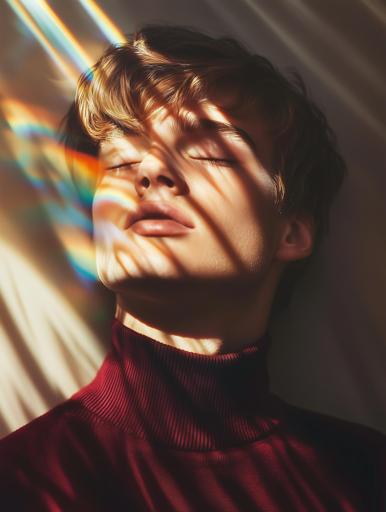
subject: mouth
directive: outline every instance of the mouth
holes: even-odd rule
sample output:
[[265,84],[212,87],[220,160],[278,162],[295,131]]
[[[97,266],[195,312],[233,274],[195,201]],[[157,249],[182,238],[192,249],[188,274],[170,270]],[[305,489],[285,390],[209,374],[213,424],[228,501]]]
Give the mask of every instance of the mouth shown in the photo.
[[143,201],[139,206],[136,212],[130,217],[128,228],[132,229],[134,232],[143,236],[180,236],[188,233],[194,228],[194,224],[188,216],[183,212],[170,204],[159,201]]
[[145,236],[178,236],[186,234],[192,229],[185,226],[178,222],[169,218],[161,219],[154,219],[144,219],[137,221],[133,224],[132,223],[131,229],[136,233]]

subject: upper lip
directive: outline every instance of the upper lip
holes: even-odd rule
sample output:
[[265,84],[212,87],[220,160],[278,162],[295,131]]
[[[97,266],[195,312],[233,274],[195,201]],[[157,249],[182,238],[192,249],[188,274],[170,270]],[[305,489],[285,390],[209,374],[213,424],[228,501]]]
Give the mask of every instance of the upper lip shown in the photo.
[[136,222],[143,219],[152,219],[156,218],[163,219],[172,219],[185,226],[190,228],[194,228],[194,224],[187,214],[175,207],[167,203],[159,201],[142,201],[139,205],[137,209],[129,219],[129,227]]

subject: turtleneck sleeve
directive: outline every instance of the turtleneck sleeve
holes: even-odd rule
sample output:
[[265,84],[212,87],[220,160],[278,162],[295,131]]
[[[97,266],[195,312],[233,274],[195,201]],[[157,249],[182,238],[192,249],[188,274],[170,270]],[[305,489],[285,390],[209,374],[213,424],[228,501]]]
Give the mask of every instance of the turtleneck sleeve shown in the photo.
[[41,416],[0,441],[0,489],[1,511],[104,511],[169,512],[312,511],[378,512],[386,509],[386,437],[372,429],[289,405],[270,392],[267,365],[268,335],[238,353],[207,355],[196,354],[169,346],[137,333],[114,320],[110,350],[93,380],[68,399]]

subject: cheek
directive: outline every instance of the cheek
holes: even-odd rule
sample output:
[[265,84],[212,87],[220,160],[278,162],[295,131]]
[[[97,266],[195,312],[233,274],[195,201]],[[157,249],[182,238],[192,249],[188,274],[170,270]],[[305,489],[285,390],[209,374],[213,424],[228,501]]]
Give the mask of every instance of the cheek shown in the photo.
[[111,265],[110,259],[114,255],[117,245],[122,238],[124,233],[123,229],[126,216],[123,209],[112,200],[108,201],[105,197],[101,198],[101,196],[96,194],[93,201],[92,210],[94,240],[96,251],[97,270],[100,278],[105,285],[107,277],[104,274]]
[[96,194],[93,201],[92,210],[94,240],[96,251],[96,261],[97,271],[100,281],[108,288],[114,291],[113,285],[119,277],[115,260],[116,250],[120,240],[123,236],[123,230],[118,228],[119,220],[122,216],[122,209],[112,200],[108,200],[100,195]]
[[94,227],[94,231],[97,230],[100,225],[105,225],[106,223],[110,223],[120,229],[124,229],[127,222],[131,204],[127,197],[121,194],[119,195],[117,191],[104,189],[106,190],[98,191],[95,194],[92,206],[92,216]]
[[92,208],[92,215],[94,227],[98,227],[100,223],[110,222],[114,222],[118,216],[119,210],[114,202],[115,201],[109,201],[97,195],[94,198]]
[[275,223],[277,217],[276,196],[276,191],[274,182],[268,174],[263,168],[257,168],[247,175],[246,182],[240,185],[238,191],[238,203],[243,206],[242,210],[253,226],[254,224],[257,230],[261,232],[262,236],[268,236]]
[[216,180],[216,186],[206,184],[200,187],[200,192],[204,191],[204,194],[200,194],[200,201],[203,205],[203,209],[208,209],[211,215],[223,226],[229,227],[233,226],[240,229],[244,227],[250,231],[265,231],[269,230],[277,214],[275,203],[276,192],[274,183],[266,171],[259,170],[254,172],[238,172],[234,170],[221,171],[220,178]]
[[266,175],[261,175],[248,180],[243,180],[233,175],[225,175],[222,181],[223,186],[218,190],[212,189],[211,193],[206,198],[205,202],[209,210],[207,215],[212,219],[220,235],[232,249],[237,260],[238,256],[248,266],[259,264],[271,257],[275,248],[278,216],[275,204],[275,187],[270,177]]

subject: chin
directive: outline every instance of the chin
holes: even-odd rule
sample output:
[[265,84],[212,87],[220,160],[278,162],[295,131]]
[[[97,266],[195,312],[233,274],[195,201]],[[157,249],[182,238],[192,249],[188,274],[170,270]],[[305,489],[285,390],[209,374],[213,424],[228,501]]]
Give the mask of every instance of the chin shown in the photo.
[[171,281],[181,280],[185,275],[169,264],[165,265],[165,261],[161,264],[155,265],[148,262],[140,268],[136,265],[128,258],[127,262],[110,261],[108,265],[98,265],[97,268],[99,278],[103,285],[113,291],[119,291],[126,287],[130,287],[130,285],[138,284],[141,282],[145,283],[151,281],[154,283],[161,281],[173,280]]

